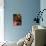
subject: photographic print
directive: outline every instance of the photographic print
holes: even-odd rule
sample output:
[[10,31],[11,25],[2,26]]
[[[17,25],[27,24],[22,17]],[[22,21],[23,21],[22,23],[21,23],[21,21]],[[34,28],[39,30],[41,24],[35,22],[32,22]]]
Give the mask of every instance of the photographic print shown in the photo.
[[22,19],[21,14],[13,14],[13,25],[16,26],[20,26],[22,23]]

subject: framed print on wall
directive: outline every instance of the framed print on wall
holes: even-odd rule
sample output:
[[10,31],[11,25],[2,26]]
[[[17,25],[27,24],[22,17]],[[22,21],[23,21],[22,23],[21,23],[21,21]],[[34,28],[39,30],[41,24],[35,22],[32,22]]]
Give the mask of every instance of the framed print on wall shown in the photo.
[[22,19],[21,14],[13,14],[13,24],[14,26],[18,26],[22,25]]

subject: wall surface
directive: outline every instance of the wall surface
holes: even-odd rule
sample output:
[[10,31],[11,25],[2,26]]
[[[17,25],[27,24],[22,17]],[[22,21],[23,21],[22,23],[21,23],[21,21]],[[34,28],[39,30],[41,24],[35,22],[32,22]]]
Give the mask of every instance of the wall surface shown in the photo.
[[0,0],[0,42],[4,41],[4,0]]
[[[41,20],[40,25],[46,26],[46,10],[43,12],[42,18],[43,16],[43,23]],[[41,11],[44,9],[46,9],[46,4],[46,0],[41,0],[40,3],[40,7]]]
[[[5,40],[10,41],[15,41],[15,42],[19,40],[19,39],[23,37],[30,31],[31,31],[32,26],[32,22],[34,18],[35,16],[36,18],[36,14],[35,13],[39,11],[40,7],[40,0],[7,0],[3,1],[5,2],[4,6],[5,4],[4,10],[4,14],[5,22],[4,20],[5,32],[4,31],[5,38],[4,36]],[[17,27],[18,26],[14,27],[12,24],[13,20],[12,22],[13,16],[14,13],[20,13],[22,17],[22,25]]]

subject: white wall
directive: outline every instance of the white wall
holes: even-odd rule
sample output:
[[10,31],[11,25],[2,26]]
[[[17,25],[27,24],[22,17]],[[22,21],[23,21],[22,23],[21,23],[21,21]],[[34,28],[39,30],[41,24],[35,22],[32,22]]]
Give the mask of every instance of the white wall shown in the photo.
[[4,7],[3,9],[4,5],[4,0],[0,0],[0,42],[4,41]]

